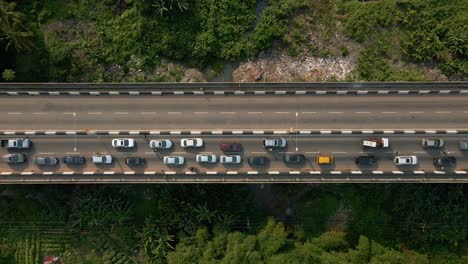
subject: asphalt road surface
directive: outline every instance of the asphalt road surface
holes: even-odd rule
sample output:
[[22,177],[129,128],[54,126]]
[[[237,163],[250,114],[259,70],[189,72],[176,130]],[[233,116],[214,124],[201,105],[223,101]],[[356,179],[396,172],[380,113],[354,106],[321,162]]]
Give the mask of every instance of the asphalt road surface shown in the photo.
[[381,129],[468,129],[468,94],[450,95],[439,94],[437,95],[337,95],[295,96],[154,96],[38,96],[28,97],[22,96],[0,97],[0,130],[82,130],[87,129],[104,130],[183,129],[187,130],[202,129],[334,129],[360,129],[364,130]]
[[[205,143],[204,147],[200,148],[185,149],[180,146],[180,140],[183,136],[168,136],[164,138],[171,139],[174,143],[174,147],[166,151],[153,151],[148,144],[149,140],[161,138],[156,136],[132,136],[137,141],[137,147],[130,149],[114,149],[111,144],[112,136],[75,136],[68,136],[32,136],[33,146],[30,150],[24,151],[1,149],[0,155],[11,153],[25,153],[28,157],[28,163],[14,165],[1,163],[0,171],[12,171],[16,172],[27,171],[39,172],[48,171],[56,172],[63,171],[92,171],[96,172],[113,171],[120,173],[131,171],[142,173],[146,171],[154,171],[158,172],[173,171],[184,173],[191,167],[195,167],[198,172],[214,171],[223,172],[230,170],[245,171],[255,170],[260,172],[297,170],[301,171],[320,170],[325,172],[330,171],[350,170],[373,171],[378,170],[387,172],[396,170],[409,171],[422,170],[429,171],[438,170],[432,163],[432,158],[448,155],[457,157],[457,166],[446,170],[468,170],[468,153],[459,152],[458,146],[459,140],[468,140],[468,138],[457,135],[445,135],[439,138],[445,139],[445,147],[439,150],[433,150],[421,148],[421,135],[395,135],[389,136],[391,147],[382,149],[362,149],[361,140],[370,136],[341,135],[287,136],[283,137],[288,141],[288,147],[269,151],[262,146],[262,136],[206,136],[202,137]],[[195,160],[196,154],[215,154],[219,157],[222,153],[220,143],[241,143],[244,149],[241,154],[244,162],[235,165],[215,164],[198,164]],[[54,167],[38,167],[31,162],[33,156],[55,156],[60,158],[68,154],[78,154],[84,155],[88,162],[83,166],[68,166],[62,163]],[[285,153],[301,153],[306,155],[308,161],[302,165],[287,165],[281,160]],[[420,164],[413,166],[396,166],[393,162],[394,155],[414,155],[418,157]],[[114,161],[112,165],[96,165],[91,162],[92,153],[107,153],[113,155]],[[356,166],[353,158],[360,155],[375,155],[378,159],[376,166]],[[247,162],[247,158],[253,156],[267,156],[271,161],[268,166],[262,167],[250,166]],[[163,164],[163,157],[171,155],[185,157],[186,163],[182,166],[168,166]],[[125,157],[142,156],[148,161],[146,166],[130,167],[125,164]],[[317,165],[315,159],[318,154],[335,156],[335,164],[321,166]]]

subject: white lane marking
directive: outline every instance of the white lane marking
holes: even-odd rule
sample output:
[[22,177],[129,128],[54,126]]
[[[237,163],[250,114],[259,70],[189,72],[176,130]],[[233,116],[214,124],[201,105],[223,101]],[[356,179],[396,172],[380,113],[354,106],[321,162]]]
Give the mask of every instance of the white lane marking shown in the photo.
[[423,111],[412,111],[408,113],[412,114],[421,114],[425,112]]
[[128,114],[128,112],[114,112],[113,114],[123,115]]
[[37,115],[41,115],[48,114],[47,112],[34,112],[33,114]]
[[248,112],[248,114],[263,114],[263,112]]
[[342,114],[345,112],[327,112],[330,114]]
[[181,114],[181,112],[168,112],[168,114]]
[[370,114],[370,112],[362,111],[364,112],[354,112],[357,114]]
[[102,112],[88,112],[89,115],[97,115],[102,114]]
[[395,114],[398,112],[380,112],[383,114]]
[[234,114],[237,112],[220,112],[220,114]]
[[142,115],[152,115],[156,114],[156,112],[141,112]]
[[248,171],[247,174],[258,174],[258,171]]
[[23,113],[20,112],[8,112],[9,115],[19,115]]
[[307,154],[317,154],[321,152],[316,151],[312,151],[314,152],[304,152]]
[[345,154],[348,152],[331,152],[334,154]]
[[289,112],[275,112],[275,114],[289,114]]
[[41,152],[37,154],[42,155],[54,154],[54,152]]
[[194,112],[194,114],[208,114],[208,112]]
[[303,114],[315,114],[318,112],[300,112]]
[[437,111],[434,113],[439,114],[448,114],[452,112],[448,111]]
[[266,152],[250,152],[253,154],[266,154]]

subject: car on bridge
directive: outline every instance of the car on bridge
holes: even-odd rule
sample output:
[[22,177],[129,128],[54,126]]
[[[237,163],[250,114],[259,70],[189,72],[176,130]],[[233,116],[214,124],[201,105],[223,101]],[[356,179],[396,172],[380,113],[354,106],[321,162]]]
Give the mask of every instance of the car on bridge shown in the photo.
[[422,147],[427,148],[440,148],[444,146],[444,142],[443,139],[422,139],[421,141]]
[[108,154],[94,154],[92,157],[92,162],[96,164],[112,164],[113,160],[112,156]]
[[285,154],[283,157],[283,161],[287,164],[303,164],[306,160],[306,158],[304,154]]
[[212,154],[198,154],[200,155],[196,155],[196,161],[199,163],[215,163],[217,162],[217,158],[216,155]]
[[68,155],[64,157],[63,156],[62,161],[63,163],[69,165],[83,165],[85,162],[86,161],[84,156],[80,155]]
[[135,147],[136,144],[134,139],[130,138],[118,138],[112,140],[112,146],[116,148],[131,148]]
[[203,140],[200,138],[184,138],[186,139],[181,139],[180,144],[181,142],[181,146],[185,148],[198,147],[202,147],[203,145]]
[[355,164],[360,165],[372,165],[376,163],[377,162],[377,158],[375,156],[369,155],[371,156],[359,156],[355,158]]
[[452,156],[446,156],[444,157],[434,157],[433,159],[433,163],[436,167],[440,167],[441,169],[445,169],[446,167],[455,166],[456,164],[456,158]]
[[151,140],[149,143],[150,148],[151,148],[154,150],[159,150],[168,149],[172,148],[173,144],[171,140],[167,139],[163,139],[165,140]]
[[237,164],[241,163],[242,159],[240,155],[221,155],[220,158],[220,162],[224,164]]
[[388,138],[384,138],[378,139],[373,138],[371,139],[366,139],[362,140],[362,145],[363,147],[376,148],[385,148],[389,147],[389,140]]
[[266,157],[261,156],[263,157],[249,157],[248,160],[248,164],[252,166],[264,166],[268,165],[269,161],[270,160]]
[[24,163],[26,160],[26,155],[24,154],[9,154],[2,156],[2,161],[6,162],[7,163],[14,163],[12,164],[19,163]]
[[125,163],[129,166],[138,166],[146,164],[146,159],[143,157],[128,157],[125,159]]
[[277,138],[275,139],[263,139],[263,144],[265,148],[277,148],[286,147],[287,145],[287,141],[283,138]]
[[227,152],[241,152],[242,150],[242,145],[238,143],[224,143],[222,144],[221,145],[221,150],[226,153]]
[[34,157],[33,159],[33,163],[39,166],[53,166],[57,165],[59,161],[56,157],[52,156],[42,156],[38,157]]
[[334,162],[334,157],[332,156],[328,156],[320,155],[316,157],[316,161],[318,165],[322,165],[333,164]]
[[185,161],[184,157],[180,156],[165,156],[163,159],[164,164],[169,165],[182,165],[186,162]]
[[418,162],[418,160],[416,156],[396,156],[394,159],[395,166],[396,165],[398,166],[403,165],[416,165]]
[[468,151],[468,141],[460,141],[459,143],[459,147],[460,151]]

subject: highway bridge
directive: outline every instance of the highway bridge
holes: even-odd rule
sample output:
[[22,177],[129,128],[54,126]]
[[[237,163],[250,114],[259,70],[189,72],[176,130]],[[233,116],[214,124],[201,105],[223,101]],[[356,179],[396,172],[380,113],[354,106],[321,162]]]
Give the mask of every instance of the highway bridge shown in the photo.
[[[459,150],[459,141],[468,141],[468,82],[451,82],[445,83],[256,83],[136,84],[0,84],[0,134],[2,139],[28,136],[33,142],[33,147],[26,151],[0,150],[2,156],[8,153],[27,153],[28,162],[14,165],[5,163],[0,164],[0,183],[249,183],[271,183],[358,182],[374,183],[387,182],[468,182],[468,152]],[[195,161],[196,154],[222,154],[220,143],[239,143],[243,145],[243,163],[234,165],[220,164],[201,165]],[[61,163],[52,167],[39,167],[31,163],[32,156],[55,156],[59,158],[72,153],[79,153],[87,158],[86,165],[70,166]],[[383,149],[364,149],[361,144],[362,139],[388,137],[391,147]],[[118,137],[127,137],[136,139],[137,147],[120,151],[112,147],[111,140]],[[269,150],[262,147],[262,138],[280,138],[288,140],[287,148]],[[168,151],[153,151],[148,144],[151,139],[171,139],[175,146]],[[201,137],[206,143],[203,148],[185,149],[180,147],[180,138]],[[284,164],[282,157],[288,153],[302,153],[308,158],[302,165]],[[454,156],[458,164],[449,168],[440,168],[433,165],[433,157]],[[95,165],[90,158],[93,153],[107,153],[115,157],[111,165]],[[397,155],[418,156],[418,165],[396,166],[392,159]],[[421,146],[422,138],[439,138],[446,141],[442,149],[428,149]],[[373,166],[359,166],[355,164],[355,156],[374,155],[379,161]],[[182,156],[187,160],[183,166],[168,166],[163,163],[163,156]],[[125,164],[125,157],[140,156],[147,160],[146,166],[130,167]],[[266,156],[271,162],[266,166],[252,166],[247,163],[247,157]],[[335,163],[327,165],[318,165],[315,160],[317,155],[330,155],[335,157]]]

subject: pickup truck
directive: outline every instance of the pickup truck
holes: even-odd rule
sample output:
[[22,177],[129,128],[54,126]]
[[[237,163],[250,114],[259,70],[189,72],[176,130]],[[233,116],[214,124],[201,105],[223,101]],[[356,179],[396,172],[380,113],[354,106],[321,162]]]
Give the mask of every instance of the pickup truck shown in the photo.
[[30,139],[28,138],[14,138],[12,139],[4,139],[0,140],[0,143],[2,148],[19,149],[26,149],[30,148],[32,143]]
[[366,139],[362,140],[362,145],[363,147],[378,148],[384,148],[389,147],[389,139],[387,138],[383,138],[379,139]]

